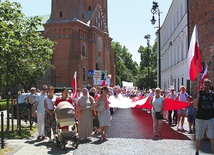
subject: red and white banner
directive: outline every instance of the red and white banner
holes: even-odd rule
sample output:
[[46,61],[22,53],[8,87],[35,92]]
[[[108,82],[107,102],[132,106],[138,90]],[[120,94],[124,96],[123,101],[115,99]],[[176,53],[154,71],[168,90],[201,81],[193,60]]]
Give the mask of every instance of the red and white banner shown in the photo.
[[206,69],[205,69],[200,81],[199,82],[195,90],[196,91],[200,89],[200,88],[203,84],[205,78],[208,78],[208,66],[206,66]]
[[[129,99],[131,98],[124,97],[120,94],[119,96],[118,94],[118,98],[113,97],[115,96],[110,96],[109,100],[111,103],[110,102],[110,107],[125,108],[136,108],[143,109],[141,108],[151,109],[152,107],[152,105],[150,103],[151,98],[149,97],[144,98],[140,97],[133,99]],[[164,99],[165,103],[165,107],[164,110],[176,110],[188,107],[190,104],[188,102],[184,102],[170,99],[166,98]]]
[[198,37],[197,25],[195,25],[194,28],[191,39],[188,53],[187,60],[187,69],[188,67],[187,79],[192,80],[190,81],[195,81],[200,73],[202,72],[202,67],[200,55],[200,50],[199,46]]
[[72,81],[72,84],[71,84],[73,88],[73,98],[76,98],[77,96],[77,90],[76,77],[76,73],[78,72],[75,71]]

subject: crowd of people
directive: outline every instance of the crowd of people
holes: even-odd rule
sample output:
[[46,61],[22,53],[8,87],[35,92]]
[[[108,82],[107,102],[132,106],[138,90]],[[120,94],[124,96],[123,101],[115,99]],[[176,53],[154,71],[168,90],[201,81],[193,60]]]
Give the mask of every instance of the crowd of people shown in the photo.
[[[54,110],[59,103],[63,101],[67,101],[71,104],[75,106],[75,111],[78,122],[78,135],[80,140],[86,140],[91,137],[93,131],[100,134],[102,140],[107,140],[107,132],[110,125],[111,127],[111,120],[115,108],[109,106],[109,97],[113,95],[116,99],[120,93],[123,97],[132,98],[141,96],[150,97],[150,104],[153,108],[151,110],[147,109],[151,114],[153,122],[153,130],[155,138],[162,136],[162,125],[164,120],[171,126],[176,126],[177,130],[183,132],[187,130],[189,134],[195,134],[196,138],[196,154],[198,154],[200,143],[200,139],[209,137],[212,149],[214,153],[214,94],[211,86],[211,82],[209,79],[205,79],[203,85],[203,89],[196,92],[196,96],[191,96],[186,92],[186,88],[184,86],[180,86],[179,92],[175,93],[175,89],[171,86],[166,93],[159,88],[153,89],[149,92],[136,90],[132,91],[128,91],[118,88],[110,89],[107,87],[100,87],[96,88],[92,87],[91,89],[85,88],[77,90],[77,96],[75,99],[71,90],[67,90],[66,88],[62,89],[62,93],[60,97],[56,97],[54,94],[54,87],[43,85],[41,93],[35,96],[36,88],[32,87],[30,91],[32,93],[28,97],[28,103],[32,104],[34,111],[34,116],[37,117],[38,127],[38,132],[39,134],[38,139],[45,139],[47,136],[51,142],[51,128],[55,135],[56,129],[56,123]],[[174,110],[165,111],[165,102],[164,98],[190,103],[188,107]],[[187,117],[188,123],[188,129],[184,129],[184,123],[185,117]],[[68,131],[69,127],[68,126],[60,127],[61,131]]]
[[[48,139],[50,143],[53,139],[51,133],[51,129],[55,136],[57,127],[55,110],[59,103],[66,101],[73,105],[75,109],[75,115],[78,121],[78,136],[80,141],[88,140],[88,138],[92,136],[92,131],[95,131],[96,133],[101,135],[101,140],[107,140],[107,131],[109,126],[111,126],[111,117],[113,113],[109,106],[110,102],[108,101],[109,97],[109,89],[106,87],[100,87],[96,90],[93,86],[89,91],[88,88],[79,89],[78,88],[76,98],[70,89],[69,91],[66,87],[63,88],[60,96],[56,96],[54,93],[54,87],[52,86],[43,85],[41,91],[37,92],[35,87],[32,87],[29,92],[31,93],[25,97],[25,102],[28,106],[32,108],[33,112],[33,117],[37,118],[38,130],[38,135],[37,139],[40,140]],[[59,129],[63,132],[69,131],[69,126],[60,126]],[[97,110],[102,104],[104,108],[99,111]]]

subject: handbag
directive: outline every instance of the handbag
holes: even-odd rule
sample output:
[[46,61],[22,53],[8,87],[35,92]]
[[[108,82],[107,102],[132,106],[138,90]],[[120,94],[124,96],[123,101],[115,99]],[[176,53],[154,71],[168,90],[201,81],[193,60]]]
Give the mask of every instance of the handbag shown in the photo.
[[[96,113],[96,109],[94,107],[91,111],[92,113],[92,117],[95,118],[97,114]],[[92,106],[93,104],[92,97],[91,99],[89,96],[89,99],[91,103]]]
[[161,112],[155,112],[155,116],[157,120],[162,120],[163,118],[163,116]]
[[156,111],[153,104],[152,105],[155,112],[155,118],[158,120],[162,120],[163,119],[163,115],[162,114],[160,110],[160,112],[156,112]]
[[101,112],[105,110],[105,105],[103,101],[103,99],[99,101],[98,100],[99,104],[96,108],[96,111]]

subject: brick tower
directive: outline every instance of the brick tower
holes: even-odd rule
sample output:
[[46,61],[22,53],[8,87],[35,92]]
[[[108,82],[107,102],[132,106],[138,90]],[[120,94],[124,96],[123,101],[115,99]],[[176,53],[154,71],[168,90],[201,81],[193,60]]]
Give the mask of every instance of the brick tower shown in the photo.
[[45,30],[44,32],[44,36],[56,42],[55,48],[53,56],[52,62],[55,67],[50,73],[49,78],[50,84],[57,86],[71,86],[71,81],[73,77],[75,71],[77,71],[77,86],[81,88],[85,87],[89,85],[93,86],[93,80],[87,78],[88,70],[106,70],[112,75],[111,82],[112,85],[115,85],[115,69],[114,54],[111,45],[112,38],[109,37],[107,19],[107,0],[52,0],[52,5],[51,14],[49,19],[44,26]]

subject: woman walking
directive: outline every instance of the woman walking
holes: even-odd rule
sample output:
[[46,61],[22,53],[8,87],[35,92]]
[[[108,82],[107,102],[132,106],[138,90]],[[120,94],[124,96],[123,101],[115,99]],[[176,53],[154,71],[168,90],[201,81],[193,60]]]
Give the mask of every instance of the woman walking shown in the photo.
[[[102,93],[100,97],[99,97],[97,102],[96,105],[98,113],[98,116],[99,124],[101,131],[101,135],[103,140],[108,140],[106,139],[108,127],[111,126],[110,119],[110,112],[109,108],[110,110],[109,104],[110,102],[108,100],[109,96],[108,95],[108,88],[106,87],[102,87]],[[104,108],[98,108],[102,106]]]
[[163,118],[161,119],[162,118],[157,118],[156,113],[158,113],[163,116],[165,104],[164,99],[160,94],[160,88],[156,88],[155,90],[155,94],[153,98],[151,99],[150,103],[152,106],[152,113],[153,125],[153,129],[155,138],[159,137],[157,136],[162,136],[162,131],[161,133],[162,128]]
[[87,138],[92,136],[93,124],[93,122],[92,111],[94,107],[94,102],[95,104],[93,97],[89,96],[88,90],[87,88],[83,88],[82,90],[83,96],[79,99],[77,103],[78,109],[80,111],[80,115],[78,119],[78,133],[80,140],[87,140]]

